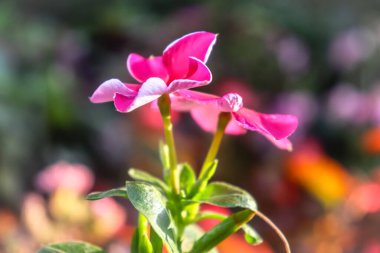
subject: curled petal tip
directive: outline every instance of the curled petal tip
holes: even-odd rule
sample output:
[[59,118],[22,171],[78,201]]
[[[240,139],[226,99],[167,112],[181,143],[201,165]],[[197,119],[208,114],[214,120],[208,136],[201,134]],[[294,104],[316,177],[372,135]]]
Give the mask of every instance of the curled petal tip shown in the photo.
[[223,100],[232,112],[235,112],[239,110],[243,107],[243,100],[241,96],[239,94],[235,93],[229,93],[223,96]]
[[131,93],[135,92],[126,85],[119,80],[117,79],[111,79],[104,82],[95,90],[90,98],[89,98],[92,103],[100,103],[109,102],[113,100],[114,95],[116,92],[129,94],[127,93]]

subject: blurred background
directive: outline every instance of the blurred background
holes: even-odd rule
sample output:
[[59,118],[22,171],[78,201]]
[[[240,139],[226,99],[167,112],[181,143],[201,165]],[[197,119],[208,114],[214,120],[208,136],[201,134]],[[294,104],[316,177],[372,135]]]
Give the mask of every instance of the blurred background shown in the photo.
[[[107,248],[110,253],[128,252],[129,241],[136,214],[127,202],[109,199],[90,203],[82,199],[90,190],[102,190],[123,185],[130,167],[135,167],[159,176],[158,140],[162,138],[160,120],[145,107],[129,114],[118,114],[111,103],[98,105],[91,104],[88,98],[100,83],[111,78],[118,78],[126,82],[133,82],[126,69],[125,62],[129,53],[134,52],[147,56],[160,54],[167,44],[186,33],[201,30],[220,33],[208,64],[214,75],[213,84],[199,90],[221,94],[235,90],[242,95],[246,107],[267,113],[289,113],[298,116],[301,125],[291,139],[294,146],[293,152],[280,151],[259,134],[251,133],[237,137],[226,136],[219,154],[220,164],[215,178],[239,185],[253,194],[260,208],[285,232],[295,253],[380,253],[380,2],[375,0],[361,1],[320,0],[226,1],[167,0],[111,1],[92,0],[68,1],[1,0],[0,8],[0,253],[34,253],[40,245],[48,242],[72,239],[87,240]],[[181,161],[188,161],[199,170],[212,136],[201,131],[186,113],[175,116],[175,135]],[[281,242],[272,230],[259,220],[252,222],[266,242],[260,246],[247,246],[240,234],[221,245],[220,252],[283,252]]]

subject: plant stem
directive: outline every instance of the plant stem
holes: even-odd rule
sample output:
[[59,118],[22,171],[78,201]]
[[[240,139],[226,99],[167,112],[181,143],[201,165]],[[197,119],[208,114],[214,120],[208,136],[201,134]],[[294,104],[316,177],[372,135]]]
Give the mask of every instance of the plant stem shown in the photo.
[[223,112],[219,114],[219,115],[217,128],[215,133],[211,144],[204,162],[201,169],[200,176],[198,177],[202,177],[210,162],[213,162],[218,152],[221,143],[222,137],[223,139],[225,129],[229,122],[231,118],[231,113],[227,112]]
[[193,222],[196,223],[203,220],[208,219],[210,219],[223,220],[229,216],[225,216],[227,215],[211,212],[202,212],[197,216]]
[[172,189],[176,195],[180,195],[180,191],[179,176],[177,166],[177,158],[174,139],[173,134],[173,126],[171,120],[171,107],[169,94],[165,93],[158,100],[158,104],[161,114],[164,126],[164,130],[166,142],[168,146],[169,152],[170,174],[170,180]]
[[290,245],[289,244],[285,236],[279,228],[266,216],[262,213],[257,210],[255,211],[257,215],[258,216],[272,228],[278,235],[282,241],[284,245],[286,253],[291,253]]

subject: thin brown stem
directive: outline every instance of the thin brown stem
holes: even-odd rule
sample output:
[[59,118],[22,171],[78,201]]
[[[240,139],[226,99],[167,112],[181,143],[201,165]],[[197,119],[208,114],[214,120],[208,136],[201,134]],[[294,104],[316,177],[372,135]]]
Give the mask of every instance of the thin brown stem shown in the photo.
[[284,245],[286,253],[291,253],[290,245],[289,244],[285,236],[279,228],[266,216],[262,213],[259,211],[257,210],[255,211],[258,217],[259,217],[271,227],[278,235],[282,241]]

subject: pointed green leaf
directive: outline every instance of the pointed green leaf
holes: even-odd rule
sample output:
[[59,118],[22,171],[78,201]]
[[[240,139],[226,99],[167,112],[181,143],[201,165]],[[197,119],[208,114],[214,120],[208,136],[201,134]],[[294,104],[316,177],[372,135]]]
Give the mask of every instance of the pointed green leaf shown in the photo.
[[56,243],[47,245],[38,251],[38,253],[107,253],[98,247],[84,242],[64,242],[62,243]]
[[256,212],[257,206],[256,202],[250,194],[244,190],[238,187],[222,182],[213,182],[206,186],[204,191],[199,194],[196,199],[199,203],[207,203],[213,205],[225,207],[237,207],[246,208]]
[[238,230],[251,219],[253,218],[254,212],[250,210],[246,209],[245,210],[235,213],[231,215],[215,226],[207,232],[200,238],[195,242],[193,247],[190,253],[197,253],[206,252],[210,250],[216,246],[222,241]]
[[147,235],[145,234],[139,238],[139,245],[138,250],[139,248],[139,253],[154,253],[152,245]]
[[128,198],[128,196],[125,187],[121,187],[119,188],[111,189],[106,191],[98,192],[93,192],[88,195],[87,195],[86,199],[89,200],[98,200],[103,198],[112,197],[117,197]]
[[189,195],[190,198],[200,193],[205,189],[207,185],[209,180],[211,179],[215,172],[217,168],[218,164],[218,160],[216,158],[211,164],[210,162],[207,168],[201,176],[196,182],[190,194]]
[[153,253],[153,247],[148,237],[149,224],[145,216],[140,213],[139,212],[138,225],[138,238],[139,236],[138,243],[138,252],[141,253]]
[[196,180],[196,177],[193,169],[189,164],[185,163],[179,165],[180,169],[180,181],[181,189],[185,189],[184,190],[187,196],[189,194]]
[[128,172],[129,176],[132,178],[136,180],[147,182],[154,185],[159,187],[164,191],[168,191],[168,188],[166,184],[160,179],[144,171],[137,169],[131,168]]
[[162,253],[163,248],[163,244],[162,240],[151,226],[150,233],[150,238],[153,248],[153,252],[156,253]]
[[201,176],[199,180],[207,183],[212,177],[214,175],[218,165],[218,161],[216,158],[214,161],[208,164],[207,168]]
[[[242,230],[244,231],[245,236],[245,240],[250,244],[256,245],[261,243],[263,241],[261,237],[256,231],[253,227],[248,224],[246,224],[242,226]],[[224,214],[207,211],[206,212],[202,212],[198,213],[198,217],[196,218],[196,222],[207,219],[216,219],[222,221],[228,217],[229,216],[224,215]]]
[[166,207],[166,201],[164,197],[156,187],[150,184],[142,182],[132,181],[133,182],[126,181],[126,189],[130,200],[134,207],[147,218],[150,224],[164,242],[169,250],[173,253],[180,253],[175,242],[175,233],[172,219]]
[[262,243],[263,239],[262,238],[254,228],[247,224],[243,226],[242,229],[244,232],[244,236],[247,243],[255,245]]
[[136,228],[133,234],[131,241],[131,253],[139,253],[139,232],[138,228]]

